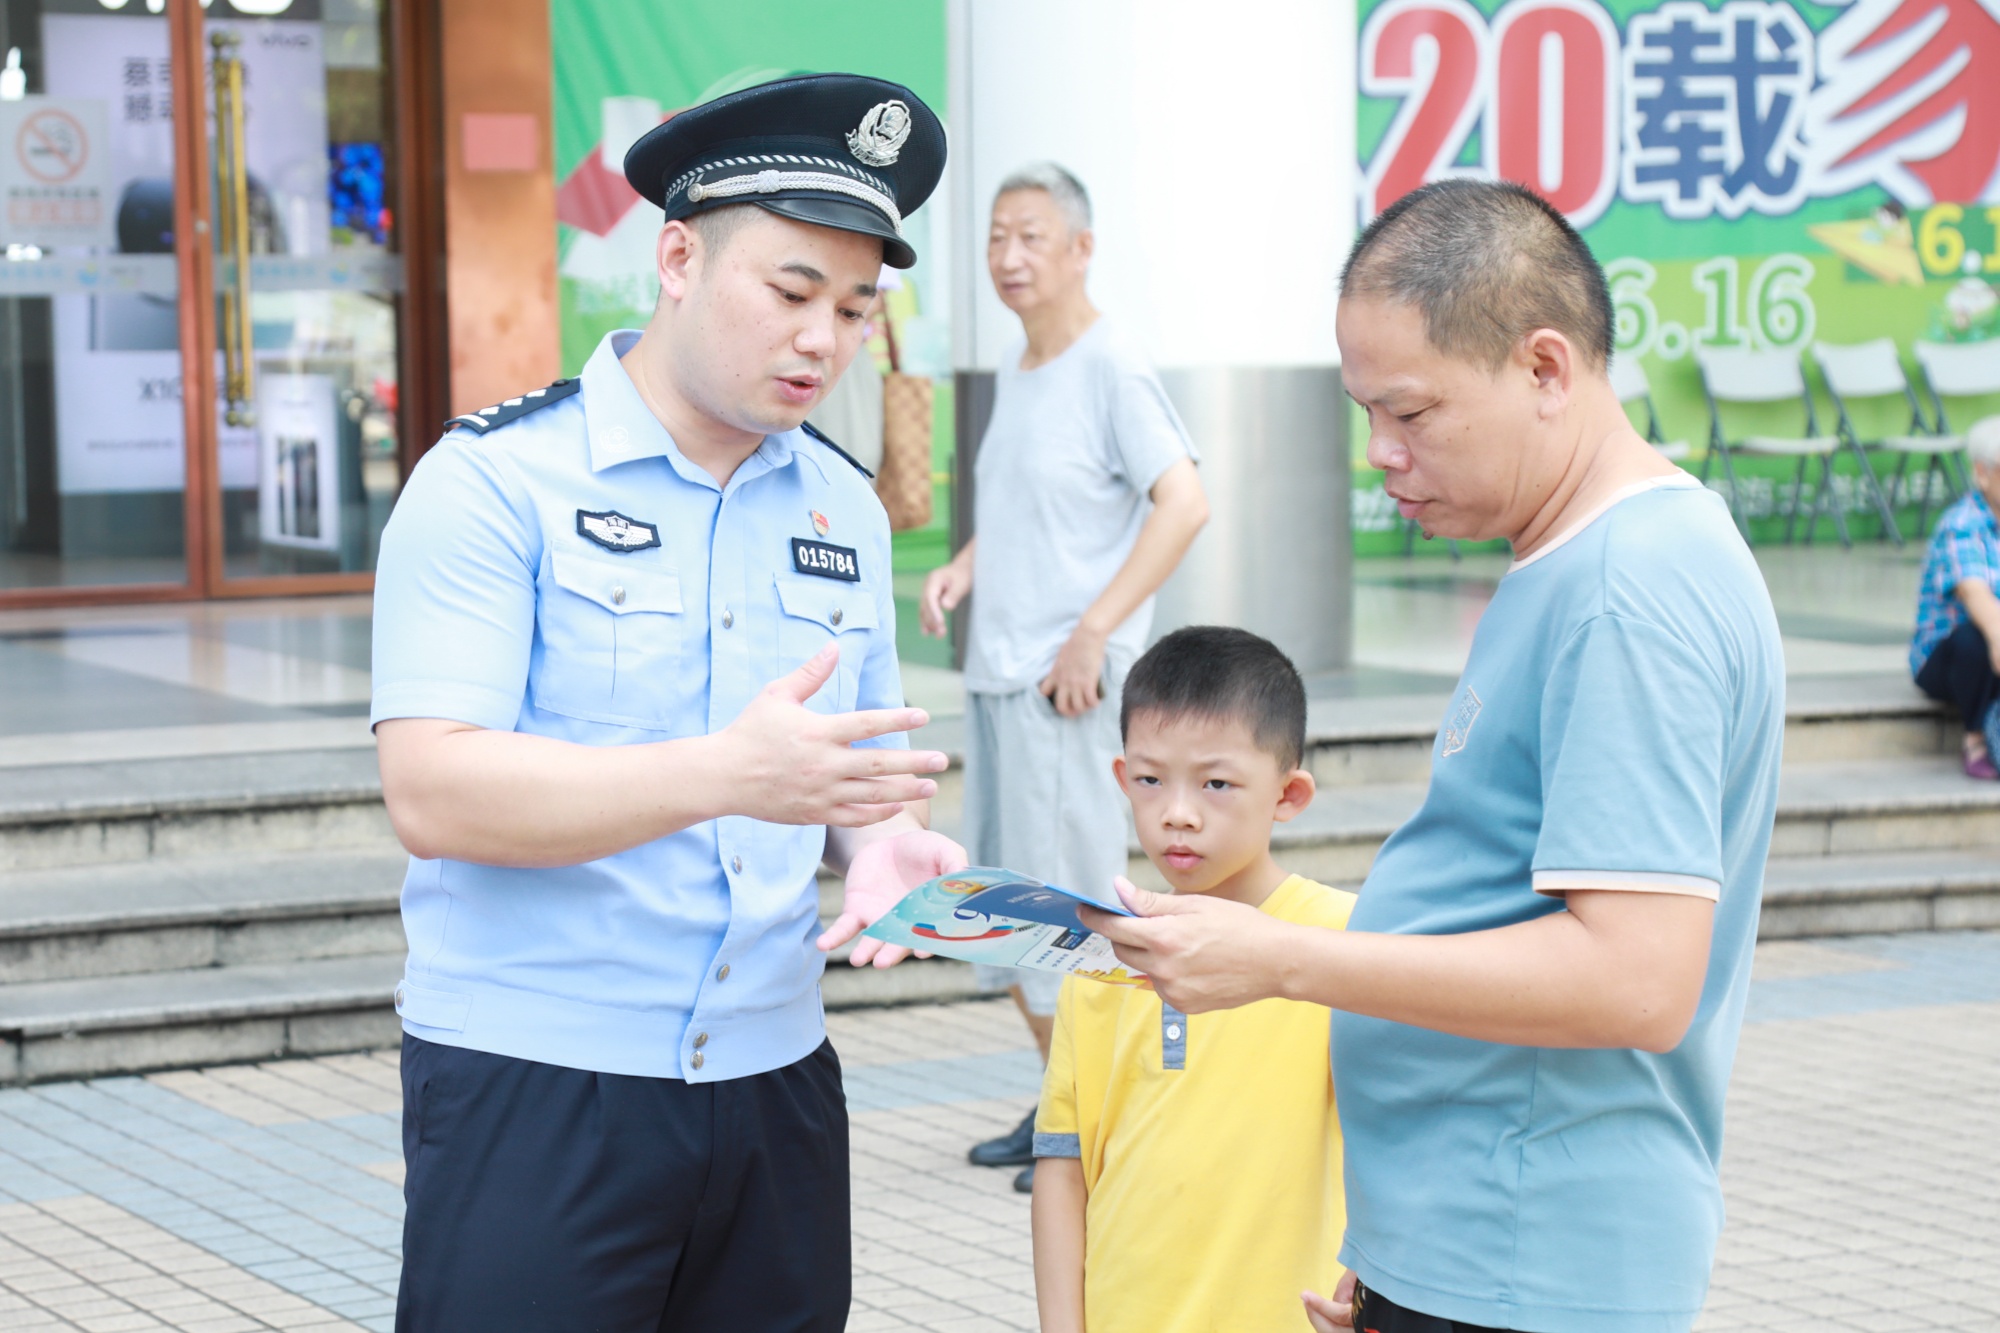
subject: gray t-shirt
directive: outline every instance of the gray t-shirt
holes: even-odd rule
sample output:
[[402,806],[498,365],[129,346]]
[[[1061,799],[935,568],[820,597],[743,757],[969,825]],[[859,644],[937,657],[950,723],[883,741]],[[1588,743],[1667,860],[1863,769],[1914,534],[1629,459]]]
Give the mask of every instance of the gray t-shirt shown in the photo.
[[[1029,371],[1018,368],[1026,343],[1013,344],[1000,359],[994,410],[977,455],[975,521],[977,540],[965,687],[980,693],[1008,693],[1036,686],[1047,673],[1078,621],[1123,565],[1150,510],[1149,491],[1162,474],[1181,459],[1199,457],[1158,379],[1142,354],[1102,317],[1056,359]],[[1144,650],[1154,606],[1150,598],[1114,632],[1107,646],[1108,659],[1122,671]]]

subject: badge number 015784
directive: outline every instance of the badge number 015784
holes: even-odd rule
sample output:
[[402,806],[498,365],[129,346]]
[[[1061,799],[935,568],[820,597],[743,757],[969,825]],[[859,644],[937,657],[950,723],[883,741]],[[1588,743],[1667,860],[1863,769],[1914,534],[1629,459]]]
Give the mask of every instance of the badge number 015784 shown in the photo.
[[791,539],[794,568],[797,573],[857,583],[860,579],[856,549],[796,537]]

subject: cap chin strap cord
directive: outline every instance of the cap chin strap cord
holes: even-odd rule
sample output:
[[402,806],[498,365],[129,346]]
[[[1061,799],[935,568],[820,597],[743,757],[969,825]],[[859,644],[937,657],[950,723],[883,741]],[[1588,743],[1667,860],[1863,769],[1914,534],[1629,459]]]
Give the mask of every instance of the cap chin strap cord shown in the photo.
[[755,194],[773,194],[791,190],[815,190],[843,194],[868,204],[888,216],[898,237],[902,235],[902,218],[893,200],[883,193],[852,179],[827,173],[766,169],[755,173],[725,178],[714,182],[693,181],[687,187],[687,198],[691,203]]

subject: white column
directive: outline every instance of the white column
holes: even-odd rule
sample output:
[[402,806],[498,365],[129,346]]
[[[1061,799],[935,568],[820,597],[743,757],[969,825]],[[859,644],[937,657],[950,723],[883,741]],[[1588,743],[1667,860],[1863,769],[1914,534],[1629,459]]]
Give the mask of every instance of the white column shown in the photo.
[[1091,298],[1148,349],[1196,438],[1217,516],[1162,599],[1157,629],[1200,620],[1242,624],[1279,640],[1308,672],[1346,665],[1349,643],[1348,469],[1334,330],[1337,276],[1355,227],[1354,6],[1345,0],[950,0],[954,359],[962,382],[990,370],[1019,325],[994,295],[984,267],[986,221],[997,182],[1024,163],[1053,158],[1076,173],[1092,195],[1097,243]]

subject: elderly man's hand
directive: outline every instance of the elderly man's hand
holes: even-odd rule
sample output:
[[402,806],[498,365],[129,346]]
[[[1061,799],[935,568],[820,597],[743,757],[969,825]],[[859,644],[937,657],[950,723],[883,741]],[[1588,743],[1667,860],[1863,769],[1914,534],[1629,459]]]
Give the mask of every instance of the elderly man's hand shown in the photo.
[[1080,623],[1062,647],[1049,673],[1039,684],[1039,691],[1051,700],[1059,714],[1065,717],[1077,717],[1099,705],[1106,650],[1106,639]]
[[1143,891],[1121,876],[1115,882],[1121,898],[1139,917],[1135,919],[1083,908],[1078,910],[1086,926],[1110,939],[1121,962],[1146,974],[1162,997],[1180,1011],[1189,1014],[1236,1007],[1280,994],[1280,968],[1286,959],[1287,925],[1259,910],[1231,901],[1199,895],[1173,896]]

